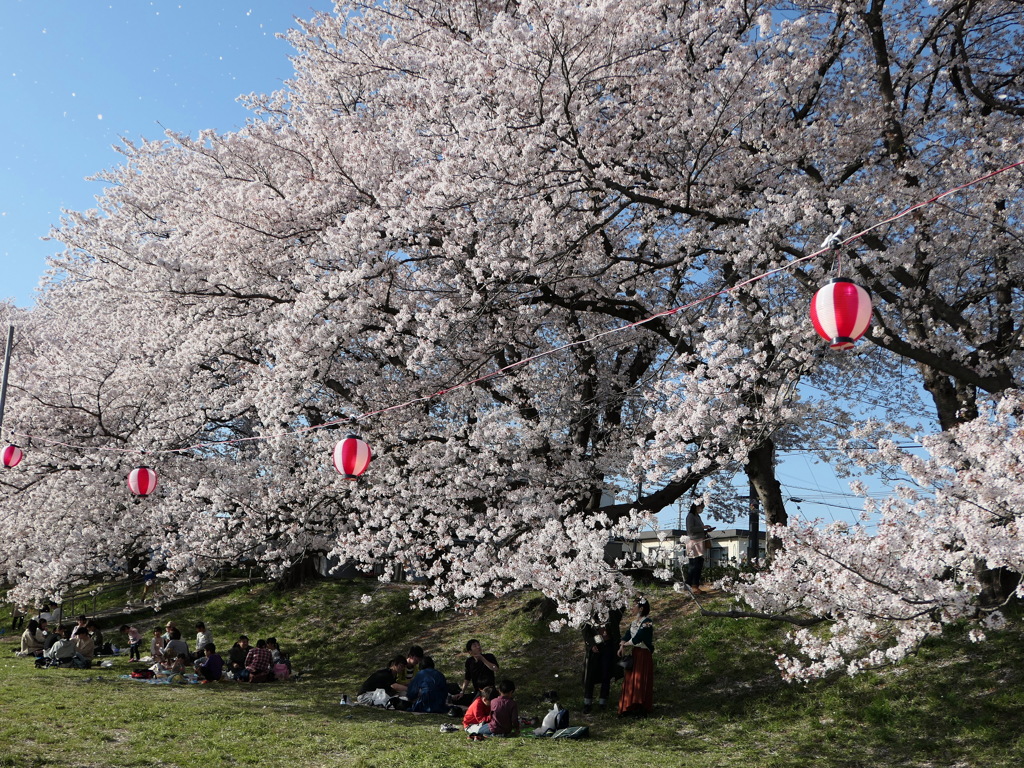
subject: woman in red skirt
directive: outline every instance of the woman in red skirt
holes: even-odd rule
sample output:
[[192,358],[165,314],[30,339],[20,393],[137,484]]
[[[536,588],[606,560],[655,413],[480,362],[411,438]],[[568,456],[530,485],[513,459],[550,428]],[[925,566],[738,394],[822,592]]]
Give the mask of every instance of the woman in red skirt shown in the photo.
[[635,606],[631,624],[624,636],[619,649],[619,657],[623,656],[627,648],[632,647],[632,667],[626,670],[618,711],[619,715],[634,714],[650,714],[653,708],[653,620],[649,617],[650,607],[646,598],[640,597]]

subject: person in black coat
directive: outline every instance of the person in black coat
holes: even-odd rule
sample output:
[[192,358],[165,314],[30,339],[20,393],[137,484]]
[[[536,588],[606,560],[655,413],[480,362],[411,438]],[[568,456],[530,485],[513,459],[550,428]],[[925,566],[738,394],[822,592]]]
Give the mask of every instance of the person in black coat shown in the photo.
[[591,713],[594,703],[594,688],[600,685],[598,705],[602,708],[606,707],[609,696],[611,682],[617,669],[617,651],[621,641],[620,624],[622,616],[622,609],[610,609],[607,620],[603,624],[589,623],[583,626],[582,631],[585,648],[585,657],[583,681],[584,693],[584,701],[583,714]]

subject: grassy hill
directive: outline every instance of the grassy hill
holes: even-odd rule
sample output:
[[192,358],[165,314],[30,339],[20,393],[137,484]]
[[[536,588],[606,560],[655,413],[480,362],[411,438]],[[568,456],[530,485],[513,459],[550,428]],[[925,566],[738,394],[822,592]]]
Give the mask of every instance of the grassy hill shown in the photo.
[[[923,646],[918,655],[896,668],[806,685],[787,685],[780,680],[772,659],[783,645],[785,629],[757,621],[701,618],[689,598],[663,589],[650,592],[656,627],[656,714],[649,719],[621,720],[613,711],[580,714],[582,645],[578,632],[549,633],[543,602],[529,594],[487,602],[471,615],[411,611],[404,588],[330,582],[282,592],[263,585],[136,615],[116,614],[100,622],[108,637],[127,619],[145,632],[173,618],[188,638],[194,621],[204,619],[223,650],[243,631],[253,639],[274,635],[304,674],[297,682],[259,685],[166,686],[121,680],[133,665],[118,657],[113,668],[87,670],[35,670],[30,660],[13,657],[14,637],[0,640],[0,766],[287,766],[291,768],[417,766],[566,766],[570,768],[618,766],[873,766],[1019,766],[1024,758],[1024,627],[1017,621],[986,644],[974,645],[958,634]],[[557,689],[575,724],[589,724],[593,735],[586,741],[564,742],[527,738],[468,743],[463,734],[438,732],[447,717],[338,706],[341,693],[354,694],[360,682],[390,656],[417,642],[434,655],[438,668],[456,682],[461,676],[464,643],[473,636],[500,659],[503,675],[515,679],[522,714],[542,714],[541,691]],[[375,589],[372,603],[360,603],[361,594]]]

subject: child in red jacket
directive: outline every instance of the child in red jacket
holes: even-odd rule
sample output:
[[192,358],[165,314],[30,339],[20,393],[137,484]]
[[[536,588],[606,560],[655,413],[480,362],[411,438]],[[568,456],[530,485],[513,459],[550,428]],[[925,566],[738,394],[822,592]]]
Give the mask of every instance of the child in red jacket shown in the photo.
[[490,703],[497,694],[494,688],[488,686],[482,689],[479,696],[472,701],[465,714],[463,721],[463,726],[471,740],[482,739],[478,734],[481,725],[487,723],[490,718],[491,708]]

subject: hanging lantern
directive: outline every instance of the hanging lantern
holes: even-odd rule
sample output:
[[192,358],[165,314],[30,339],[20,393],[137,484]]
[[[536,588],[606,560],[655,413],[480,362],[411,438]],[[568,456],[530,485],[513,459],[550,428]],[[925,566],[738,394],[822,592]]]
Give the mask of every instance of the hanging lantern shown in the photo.
[[157,473],[148,467],[143,466],[132,470],[129,474],[127,481],[128,487],[133,494],[140,496],[147,496],[155,490],[158,478]]
[[336,444],[333,455],[333,463],[336,471],[351,480],[357,479],[367,468],[372,458],[372,454],[369,445],[354,434],[351,434]]
[[2,462],[4,467],[8,468],[12,468],[18,465],[21,461],[24,455],[23,451],[18,447],[14,445],[7,445],[2,452]]
[[852,348],[854,344],[866,331],[870,323],[872,312],[871,297],[865,289],[851,281],[841,278],[835,278],[816,292],[810,306],[810,314],[813,325],[818,334],[828,341],[832,349],[843,350]]

